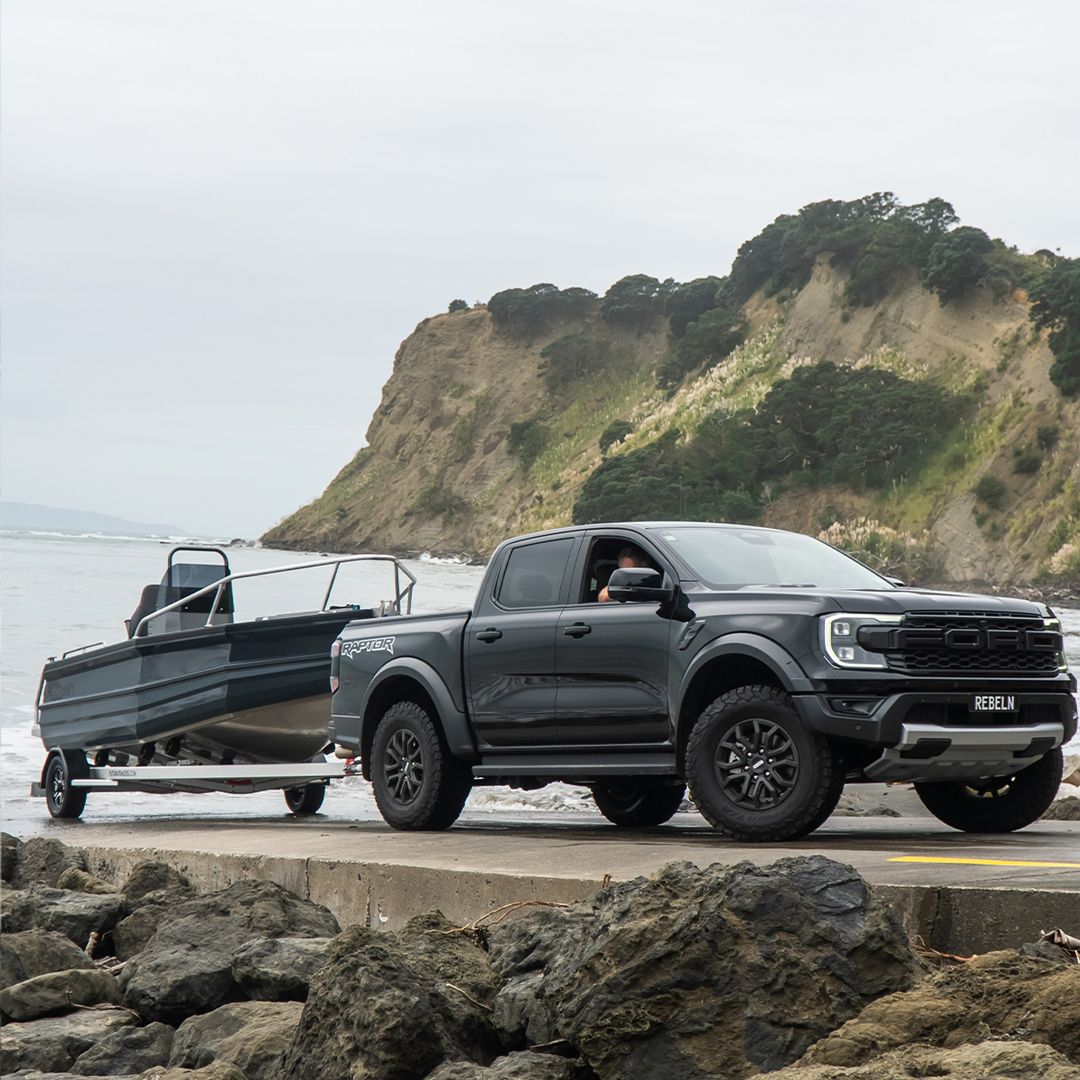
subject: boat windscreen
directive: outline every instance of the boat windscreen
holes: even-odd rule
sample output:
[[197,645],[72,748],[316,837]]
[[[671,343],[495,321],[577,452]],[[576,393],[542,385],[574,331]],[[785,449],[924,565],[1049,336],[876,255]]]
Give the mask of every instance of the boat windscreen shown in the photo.
[[[167,569],[160,586],[158,608],[164,607],[217,582],[227,574],[227,568],[221,565],[174,563]],[[214,591],[209,593],[181,609],[186,612],[209,613],[215,597]],[[226,587],[217,611],[221,613],[233,612],[231,585]]]

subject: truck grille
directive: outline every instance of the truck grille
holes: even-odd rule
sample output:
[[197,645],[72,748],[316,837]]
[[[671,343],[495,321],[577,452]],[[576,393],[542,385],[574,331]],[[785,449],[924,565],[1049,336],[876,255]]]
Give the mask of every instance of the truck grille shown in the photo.
[[1054,673],[1059,669],[1060,636],[1045,629],[1042,618],[1020,613],[962,612],[924,613],[912,612],[905,616],[900,633],[900,648],[885,652],[889,669],[912,674],[949,674],[1036,675]]

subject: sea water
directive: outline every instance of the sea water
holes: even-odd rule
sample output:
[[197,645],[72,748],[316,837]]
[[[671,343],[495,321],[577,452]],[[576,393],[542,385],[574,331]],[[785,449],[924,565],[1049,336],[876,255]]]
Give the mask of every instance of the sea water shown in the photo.
[[[0,658],[0,816],[5,830],[23,836],[51,828],[44,800],[29,796],[31,782],[40,778],[45,748],[31,733],[38,678],[45,659],[76,647],[126,638],[124,620],[135,610],[143,586],[161,580],[169,548],[183,541],[12,532],[0,534],[2,561]],[[273,791],[254,794],[169,794],[93,792],[88,799],[84,820],[120,823],[147,818],[177,819],[272,818],[287,814],[282,794]],[[322,567],[239,582],[234,591],[238,619],[321,608],[331,573]],[[417,579],[412,611],[419,613],[470,609],[484,569],[459,563],[422,559],[403,563]],[[526,794],[502,788],[475,788],[465,816],[536,811],[592,811],[588,791],[559,784]],[[395,588],[390,564],[366,562],[342,566],[330,602],[369,605],[394,598]],[[357,777],[332,782],[321,811],[333,820],[373,820],[379,817],[368,783]],[[321,555],[239,547],[226,549],[233,573],[315,561]],[[1074,669],[1080,669],[1080,610],[1061,610],[1067,653]],[[201,562],[208,556],[187,556]]]

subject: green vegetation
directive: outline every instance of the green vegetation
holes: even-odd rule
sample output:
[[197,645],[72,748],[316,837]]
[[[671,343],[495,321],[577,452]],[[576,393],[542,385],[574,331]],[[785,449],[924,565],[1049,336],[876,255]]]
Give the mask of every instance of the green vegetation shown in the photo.
[[670,329],[675,338],[681,337],[689,324],[695,321],[718,304],[718,293],[725,283],[726,279],[709,276],[681,284],[672,284],[666,294],[664,301],[664,312],[668,317]]
[[1013,472],[1017,474],[1028,475],[1038,472],[1042,462],[1042,458],[1038,453],[1027,447],[1017,447],[1014,451]]
[[686,326],[682,337],[675,344],[668,358],[658,371],[658,384],[663,388],[672,388],[678,385],[689,372],[703,366],[712,366],[726,357],[745,340],[747,325],[746,320],[740,308],[725,306],[711,308]]
[[488,302],[488,309],[497,328],[506,333],[529,340],[549,329],[555,322],[582,317],[597,300],[596,294],[587,289],[575,287],[562,289],[546,282],[525,288],[512,288],[494,294]]
[[550,439],[550,432],[546,425],[535,419],[532,419],[511,424],[508,437],[509,446],[515,455],[526,469],[543,453]]
[[1037,434],[1037,441],[1039,446],[1045,451],[1049,451],[1058,443],[1060,436],[1060,429],[1056,426],[1047,425],[1038,427]]
[[567,389],[569,385],[606,367],[610,353],[609,343],[586,332],[578,332],[559,337],[543,349],[540,354],[545,362],[541,368],[549,393],[556,395]]
[[916,382],[879,368],[854,369],[823,363],[796,369],[789,378],[776,381],[756,409],[748,408],[732,414],[717,409],[701,420],[691,438],[682,441],[674,428],[643,447],[606,458],[589,477],[574,508],[574,522],[637,517],[689,516],[717,520],[751,520],[759,514],[763,486],[841,483],[857,489],[883,489],[916,468],[940,440],[940,416],[944,410],[964,412],[970,400],[927,382]]
[[1049,330],[1048,342],[1055,358],[1050,370],[1050,378],[1066,396],[1080,394],[1080,259],[1063,259],[1056,262],[1032,287],[1032,318],[1037,328]]
[[452,313],[467,311],[471,308],[468,303],[462,299],[453,299],[448,306],[448,313]]
[[664,310],[665,298],[671,283],[662,283],[657,279],[641,273],[622,278],[611,286],[601,300],[600,308],[602,317],[612,325],[639,330],[648,327]]
[[991,475],[983,475],[972,490],[977,499],[993,509],[1000,509],[1007,491],[1005,484],[999,479]]
[[612,422],[601,434],[599,440],[599,447],[602,454],[606,454],[609,448],[624,439],[634,431],[634,425],[629,421],[620,419]]
[[407,513],[411,515],[421,515],[429,517],[442,517],[452,521],[464,514],[469,508],[468,501],[451,490],[445,480],[444,474],[441,470],[427,485],[420,490],[408,508]]
[[922,269],[923,283],[932,291],[937,293],[942,304],[960,299],[980,282],[987,268],[987,257],[994,247],[990,237],[981,229],[964,226],[943,234],[932,246]]

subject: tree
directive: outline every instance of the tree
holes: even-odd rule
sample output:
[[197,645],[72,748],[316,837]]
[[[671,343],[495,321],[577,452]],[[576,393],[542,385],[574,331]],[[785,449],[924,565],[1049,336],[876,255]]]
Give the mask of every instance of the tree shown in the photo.
[[1050,378],[1066,396],[1080,394],[1080,259],[1060,259],[1031,288],[1032,318],[1037,328],[1049,330],[1048,343],[1055,358],[1050,370]]
[[717,306],[718,290],[724,285],[725,279],[709,276],[672,286],[664,300],[664,312],[668,317],[672,333],[676,338],[681,337],[688,325],[709,310]]
[[448,313],[454,313],[469,310],[469,304],[462,299],[453,299],[448,306]]
[[614,421],[604,430],[599,439],[599,447],[604,455],[610,447],[623,440],[634,431],[634,425],[629,421],[620,419]]
[[660,369],[658,376],[658,384],[665,389],[676,386],[689,372],[703,365],[714,365],[726,357],[735,348],[745,340],[747,326],[745,318],[740,308],[724,306],[712,308],[688,325],[682,338],[675,345],[669,358]]
[[607,342],[602,344],[587,333],[580,332],[561,336],[542,349],[540,355],[545,361],[542,371],[550,393],[556,394],[568,385],[601,369],[605,364],[608,354]]
[[561,290],[551,283],[539,283],[524,289],[520,288],[507,289],[492,295],[487,305],[493,320],[500,330],[530,340],[547,330],[558,320],[579,317],[596,301],[596,294],[580,287]]
[[508,442],[511,449],[527,470],[546,448],[550,437],[550,431],[546,426],[534,419],[511,423],[508,435]]
[[666,291],[658,279],[642,274],[628,276],[614,283],[605,294],[601,302],[601,316],[611,324],[640,330],[650,325],[656,317],[662,313]]
[[923,272],[923,280],[928,289],[937,293],[942,304],[959,299],[980,282],[988,268],[988,257],[993,249],[993,242],[983,230],[968,226],[963,226],[944,234],[931,246]]

